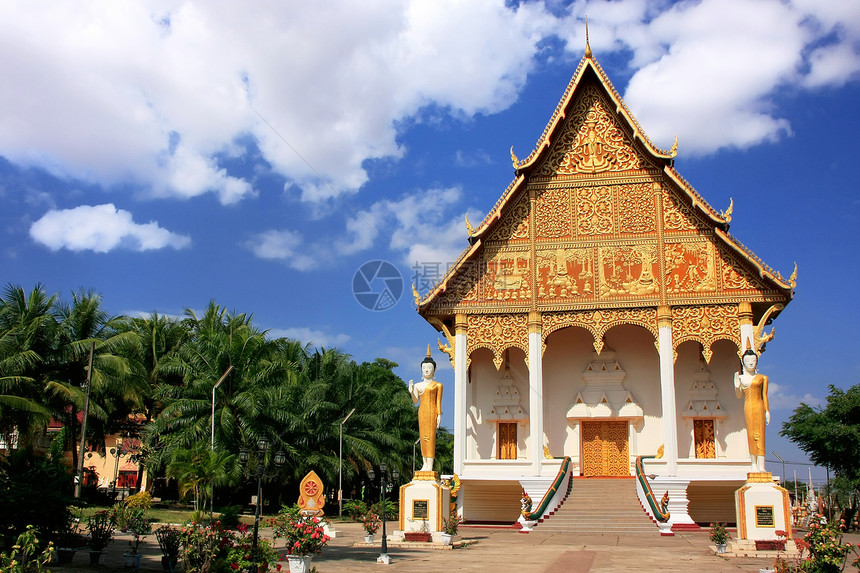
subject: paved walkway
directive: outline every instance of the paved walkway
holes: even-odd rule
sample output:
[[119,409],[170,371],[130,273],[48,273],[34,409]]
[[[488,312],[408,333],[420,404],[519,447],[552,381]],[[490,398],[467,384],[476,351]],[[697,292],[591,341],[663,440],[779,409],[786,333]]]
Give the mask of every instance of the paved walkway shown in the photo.
[[[716,556],[706,531],[680,533],[671,538],[655,535],[580,535],[535,532],[523,534],[511,529],[461,527],[461,539],[472,542],[467,547],[451,550],[408,547],[388,547],[392,562],[389,566],[375,563],[381,546],[364,547],[361,523],[338,524],[339,536],[331,541],[322,554],[315,557],[313,563],[319,573],[375,571],[422,572],[479,571],[483,573],[499,573],[503,571],[564,573],[661,571],[691,573],[701,571],[712,573],[735,572],[753,572],[772,565],[772,559],[742,557],[737,558]],[[77,552],[70,566],[49,568],[55,573],[67,573],[87,571],[105,573],[135,571],[123,567],[123,553],[127,547],[129,537],[119,533],[98,566],[90,567],[87,552]],[[159,550],[154,536],[148,536],[141,546],[142,557],[140,571],[162,571]],[[860,542],[860,534],[851,534],[844,539],[854,544]],[[265,529],[260,532],[267,537],[272,533]]]

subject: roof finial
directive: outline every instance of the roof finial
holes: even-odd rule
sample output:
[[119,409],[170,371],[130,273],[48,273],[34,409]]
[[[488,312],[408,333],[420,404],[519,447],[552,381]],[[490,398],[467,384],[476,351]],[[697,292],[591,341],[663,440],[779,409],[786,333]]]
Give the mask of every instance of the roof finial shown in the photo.
[[590,59],[592,56],[592,51],[590,47],[589,41],[588,22],[588,18],[586,14],[585,22],[586,40],[585,57]]

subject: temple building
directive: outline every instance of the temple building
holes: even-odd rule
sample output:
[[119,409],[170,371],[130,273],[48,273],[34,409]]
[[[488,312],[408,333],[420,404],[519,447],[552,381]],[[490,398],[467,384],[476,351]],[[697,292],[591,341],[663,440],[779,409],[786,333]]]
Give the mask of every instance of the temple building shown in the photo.
[[[469,246],[444,278],[423,297],[414,292],[419,314],[445,336],[439,347],[448,354],[454,368],[454,471],[460,479],[459,510],[466,520],[512,523],[519,518],[524,490],[537,503],[563,471],[563,458],[570,458],[567,480],[576,491],[577,479],[592,476],[633,476],[636,456],[662,454],[645,468],[658,498],[667,492],[673,528],[713,521],[735,521],[733,494],[751,470],[742,401],[736,397],[732,381],[747,341],[760,353],[771,336],[763,330],[792,298],[796,272],[787,281],[728,233],[732,208],[717,212],[674,168],[678,140],[668,151],[657,148],[645,134],[588,48],[532,153],[519,160],[511,149],[515,177],[479,226],[466,222]],[[635,489],[634,480],[617,480],[619,488]]]

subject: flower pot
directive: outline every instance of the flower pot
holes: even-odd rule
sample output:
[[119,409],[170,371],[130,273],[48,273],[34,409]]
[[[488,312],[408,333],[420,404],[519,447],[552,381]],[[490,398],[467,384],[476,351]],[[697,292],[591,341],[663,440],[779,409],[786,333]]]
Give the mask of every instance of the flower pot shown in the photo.
[[140,562],[142,555],[138,554],[125,553],[123,554],[124,562],[124,567],[134,567],[137,569],[139,569]]
[[372,534],[366,534],[364,537],[365,543],[367,543],[372,544],[374,541],[374,535]]
[[163,569],[169,571],[174,571],[178,562],[178,556],[162,556],[161,561]]
[[404,532],[405,541],[412,542],[430,542],[432,538],[431,533],[427,532],[411,532]]
[[287,555],[290,573],[309,573],[311,569],[311,562],[314,556],[310,555],[304,556],[305,555]]
[[103,553],[102,551],[90,551],[89,553],[90,561],[90,565],[93,566],[98,565],[100,561],[100,559]]
[[58,548],[57,551],[58,564],[67,564],[71,562],[77,550],[70,548]]
[[716,544],[716,553],[719,554],[724,554],[726,551],[727,544],[726,543],[722,543],[720,544]]
[[444,545],[451,545],[452,541],[452,535],[450,534],[445,533],[441,533],[440,536],[441,543]]

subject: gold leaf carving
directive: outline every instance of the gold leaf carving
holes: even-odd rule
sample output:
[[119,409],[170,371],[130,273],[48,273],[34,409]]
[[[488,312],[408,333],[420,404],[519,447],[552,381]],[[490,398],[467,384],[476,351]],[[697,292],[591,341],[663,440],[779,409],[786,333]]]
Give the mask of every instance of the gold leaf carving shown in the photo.
[[689,340],[698,341],[703,347],[702,355],[708,363],[712,355],[711,346],[717,340],[723,339],[731,341],[739,348],[741,347],[739,313],[738,305],[729,304],[727,305],[683,306],[672,307],[672,324],[673,350],[677,349],[680,344]]
[[674,293],[688,293],[711,292],[716,290],[716,275],[713,243],[704,241],[670,244],[665,245],[666,269],[666,279],[665,284],[667,292]]
[[493,360],[495,367],[499,371],[504,359],[504,351],[511,347],[520,348],[528,357],[528,314],[491,314],[489,315],[469,315],[467,319],[468,328],[467,335],[467,356],[471,357],[472,353],[479,348],[489,348],[493,353]]
[[524,192],[502,217],[497,226],[488,237],[488,241],[503,242],[514,241],[518,239],[528,239],[529,233],[529,212],[528,195]]
[[544,344],[544,351],[546,338],[552,333],[560,329],[573,326],[583,328],[589,331],[594,339],[593,346],[599,354],[604,346],[603,338],[607,331],[616,326],[623,325],[636,325],[647,329],[657,341],[658,334],[657,317],[657,309],[653,307],[632,308],[593,310],[542,313],[542,340]]
[[690,206],[684,202],[680,201],[675,192],[669,191],[663,194],[663,221],[664,231],[669,232],[692,232],[706,228],[695,214]]
[[619,231],[623,233],[639,234],[656,231],[656,219],[652,185],[647,183],[616,186],[615,191],[618,198],[619,226]]
[[613,232],[612,194],[610,187],[604,186],[597,187],[584,187],[576,189],[576,232],[580,235],[589,235],[608,234]]
[[658,271],[658,263],[654,247],[650,245],[634,245],[635,246],[600,247],[599,251],[598,274],[599,288],[598,293],[600,298],[604,298],[622,295],[643,295],[657,293],[659,288],[655,275]]
[[558,298],[563,299],[571,297],[580,298],[593,298],[594,290],[594,273],[593,250],[589,248],[580,248],[566,249],[559,247],[552,250],[536,251],[538,298],[548,301]]
[[569,237],[571,233],[571,208],[570,189],[547,189],[542,191],[536,200],[535,211],[536,236],[540,238],[550,238]]
[[553,147],[548,158],[538,171],[539,176],[565,175],[639,169],[641,162],[630,141],[608,110],[614,107],[605,100],[595,86],[587,86],[583,91],[566,122],[561,136]]
[[530,254],[526,251],[502,251],[496,253],[485,262],[485,274],[482,280],[482,293],[484,301],[529,301],[531,296],[530,277]]

